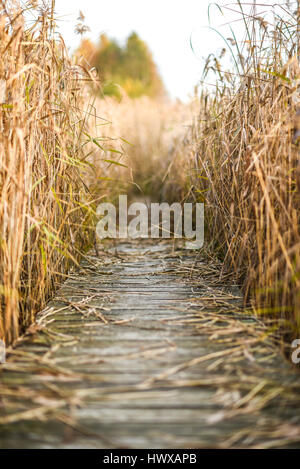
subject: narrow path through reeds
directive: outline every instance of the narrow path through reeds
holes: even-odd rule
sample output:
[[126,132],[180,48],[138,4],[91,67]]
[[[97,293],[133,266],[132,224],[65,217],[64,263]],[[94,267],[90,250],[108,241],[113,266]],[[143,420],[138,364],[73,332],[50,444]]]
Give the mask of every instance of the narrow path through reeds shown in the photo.
[[90,253],[81,264],[80,269],[71,273],[53,301],[37,317],[37,321],[8,353],[7,363],[0,369],[0,448],[153,448],[300,447],[300,376],[285,361],[270,334],[272,323],[262,322],[241,309],[241,296],[237,287],[220,281],[221,265],[215,260],[168,242],[132,242],[108,245],[99,258]]

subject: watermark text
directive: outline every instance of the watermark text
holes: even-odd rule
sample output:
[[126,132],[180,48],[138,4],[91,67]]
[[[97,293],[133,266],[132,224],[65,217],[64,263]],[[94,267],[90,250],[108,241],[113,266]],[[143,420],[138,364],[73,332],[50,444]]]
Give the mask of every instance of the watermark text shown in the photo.
[[112,203],[101,203],[97,209],[97,215],[101,218],[96,227],[96,232],[99,239],[116,238],[124,239],[129,238],[133,239],[144,238],[150,238],[154,239],[163,238],[167,239],[173,237],[179,239],[184,238],[186,241],[184,246],[188,249],[198,249],[202,247],[204,243],[204,203],[186,203],[182,204],[174,202],[171,206],[167,203],[152,203],[150,207],[143,203],[137,202],[133,203],[128,207],[127,195],[121,195],[119,198],[119,205],[118,210]]

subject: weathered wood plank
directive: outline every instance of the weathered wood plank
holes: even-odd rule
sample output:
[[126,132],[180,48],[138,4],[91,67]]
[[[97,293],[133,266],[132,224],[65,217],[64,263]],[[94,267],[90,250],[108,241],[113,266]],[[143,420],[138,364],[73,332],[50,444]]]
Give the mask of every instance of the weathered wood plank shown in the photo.
[[273,446],[300,447],[300,378],[284,360],[266,333],[268,328],[258,320],[241,312],[241,296],[237,286],[220,283],[220,265],[193,252],[177,249],[165,242],[158,244],[132,242],[119,244],[117,251],[108,247],[106,258],[88,257],[77,272],[73,272],[46,309],[39,315],[35,334],[29,335],[9,354],[8,361],[0,370],[0,448],[103,448],[126,447],[136,448],[241,447]]

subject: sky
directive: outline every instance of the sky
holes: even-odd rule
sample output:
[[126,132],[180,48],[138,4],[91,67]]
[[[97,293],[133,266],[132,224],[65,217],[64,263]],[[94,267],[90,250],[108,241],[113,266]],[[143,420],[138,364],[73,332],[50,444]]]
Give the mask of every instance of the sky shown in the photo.
[[[77,47],[81,39],[74,31],[80,9],[84,14],[86,24],[91,30],[84,37],[97,41],[101,33],[105,33],[110,37],[117,39],[122,43],[133,30],[148,44],[170,96],[184,100],[193,94],[194,87],[200,80],[204,62],[209,53],[214,53],[221,50],[224,45],[223,41],[219,34],[209,29],[208,6],[211,2],[206,0],[56,0],[56,17],[58,21],[59,30],[71,51]],[[231,10],[237,10],[236,2],[221,1],[217,4],[228,6],[223,10],[224,17],[216,6],[210,6],[210,13],[211,25],[226,37],[232,36],[228,24],[230,23],[238,36],[242,38],[244,30],[240,15]],[[275,3],[271,0],[263,0],[264,4]],[[258,7],[264,11],[266,7]]]

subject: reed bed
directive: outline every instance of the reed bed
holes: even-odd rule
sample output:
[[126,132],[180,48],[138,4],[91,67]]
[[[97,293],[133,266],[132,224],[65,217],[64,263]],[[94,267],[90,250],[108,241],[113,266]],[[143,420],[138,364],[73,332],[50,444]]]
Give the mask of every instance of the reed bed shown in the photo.
[[[300,75],[299,60],[299,11],[276,20],[271,24],[260,17],[245,14],[241,3],[237,2],[245,27],[245,41],[230,40],[236,47],[230,46],[235,65],[233,69],[223,69],[220,58],[210,55],[204,68],[202,92],[190,104],[161,102],[154,103],[146,98],[135,102],[124,98],[120,105],[109,100],[98,103],[102,113],[112,122],[117,135],[125,136],[133,145],[126,147],[121,160],[128,168],[115,168],[115,180],[126,180],[123,190],[133,188],[155,199],[172,201],[189,200],[206,202],[206,248],[223,261],[223,276],[230,274],[242,287],[246,305],[251,305],[257,314],[278,318],[278,328],[297,334],[300,328],[300,212],[299,119],[300,107],[299,84]],[[215,83],[214,92],[205,90],[205,81]],[[282,328],[284,318],[286,327]],[[94,161],[96,167],[102,168]]]
[[[93,76],[79,65],[74,66],[68,57],[63,42],[55,37],[54,5],[38,12],[35,23],[28,30],[21,10],[2,0],[0,24],[0,149],[1,153],[0,200],[1,243],[0,248],[0,337],[11,343],[33,320],[36,313],[90,243],[93,236],[93,207],[91,193],[114,201],[121,192],[133,197],[142,196],[158,201],[204,201],[206,205],[206,248],[223,261],[223,276],[231,274],[242,287],[246,303],[250,303],[257,313],[288,320],[288,327],[296,333],[300,327],[300,278],[299,187],[300,183],[299,152],[299,13],[291,19],[276,19],[273,32],[262,18],[244,17],[248,53],[237,48],[234,58],[235,70],[222,72],[222,65],[217,57],[209,57],[204,73],[214,71],[217,77],[215,91],[209,93],[204,90],[189,103],[172,102],[167,99],[155,100],[145,97],[133,100],[125,96],[118,102],[111,98],[100,99],[84,84]],[[36,9],[36,2],[28,2],[27,8]]]
[[[124,93],[121,103],[112,98],[96,99],[90,109],[90,127],[94,132],[94,136],[100,140],[106,140],[105,148],[94,148],[90,158],[92,166],[90,173],[90,183],[93,191],[103,194],[107,192],[109,197],[118,197],[119,193],[126,193],[130,196],[152,197],[156,200],[165,200],[170,197],[175,200],[181,199],[186,189],[184,177],[182,183],[178,184],[178,173],[170,177],[172,167],[186,159],[185,137],[195,120],[199,104],[196,98],[187,104],[177,101],[173,102],[168,99],[152,99],[146,96],[136,99],[130,99]],[[103,126],[97,126],[97,116],[101,116]],[[113,146],[109,161],[107,154],[109,147]]]
[[83,101],[82,72],[78,67],[73,67],[67,55],[63,41],[56,39],[53,12],[54,5],[37,10],[36,2],[27,2],[25,10],[33,12],[35,16],[34,22],[26,26],[23,9],[18,7],[18,3],[1,1],[0,6],[0,221],[0,338],[11,344],[25,328],[31,324],[37,311],[42,307],[59,282],[63,280],[71,264],[77,262],[83,247],[90,241],[89,220],[92,215],[90,194],[82,179],[86,164],[84,160],[84,131],[86,124],[86,115],[83,111]]

